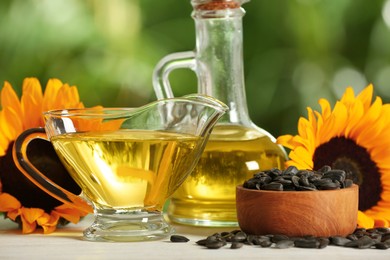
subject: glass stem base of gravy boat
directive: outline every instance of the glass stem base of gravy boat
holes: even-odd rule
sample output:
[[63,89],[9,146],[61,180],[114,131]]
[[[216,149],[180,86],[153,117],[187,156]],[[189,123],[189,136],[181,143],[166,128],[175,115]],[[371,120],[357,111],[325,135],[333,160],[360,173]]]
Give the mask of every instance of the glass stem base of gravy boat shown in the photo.
[[173,233],[173,229],[165,220],[161,212],[149,212],[142,210],[136,210],[132,211],[126,210],[97,210],[95,213],[95,219],[91,226],[84,231],[84,239],[90,241],[103,241],[122,242],[141,241],[158,240],[167,237]]

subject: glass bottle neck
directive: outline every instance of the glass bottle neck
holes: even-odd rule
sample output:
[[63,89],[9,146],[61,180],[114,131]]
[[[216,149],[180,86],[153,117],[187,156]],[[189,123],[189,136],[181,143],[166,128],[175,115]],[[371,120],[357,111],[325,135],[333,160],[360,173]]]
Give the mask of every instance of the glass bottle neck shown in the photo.
[[[250,124],[246,100],[244,77],[243,54],[243,44],[242,21],[245,11],[238,5],[233,8],[222,6],[215,8],[198,8],[194,7],[193,17],[195,21],[196,31],[196,70],[198,74],[198,92],[215,97],[228,105],[230,109],[220,121],[241,124]],[[225,1],[208,1],[214,4]],[[242,1],[226,1],[230,4]]]

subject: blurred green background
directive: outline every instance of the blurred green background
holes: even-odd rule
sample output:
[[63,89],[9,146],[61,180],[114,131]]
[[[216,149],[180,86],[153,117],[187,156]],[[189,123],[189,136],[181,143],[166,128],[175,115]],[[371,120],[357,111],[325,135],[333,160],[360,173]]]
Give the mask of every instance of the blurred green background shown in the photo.
[[[55,77],[78,87],[81,99],[86,106],[100,105],[109,106],[138,106],[156,99],[151,82],[153,68],[162,57],[173,52],[192,50],[195,45],[194,22],[191,17],[192,6],[188,0],[7,0],[1,0],[0,5],[0,78],[1,84],[7,79],[19,93],[24,77],[38,77],[44,87],[49,78]],[[327,98],[332,104],[339,99],[347,86],[353,86],[356,94],[370,82],[375,85],[375,94],[381,96],[386,103],[390,100],[390,0],[252,0],[243,6],[247,13],[244,19],[244,54],[246,89],[249,109],[253,122],[277,136],[288,133],[295,134],[299,116],[306,116],[306,106],[319,110],[318,98]],[[173,73],[171,78],[174,91],[177,96],[196,91],[195,77],[191,71],[180,70]]]

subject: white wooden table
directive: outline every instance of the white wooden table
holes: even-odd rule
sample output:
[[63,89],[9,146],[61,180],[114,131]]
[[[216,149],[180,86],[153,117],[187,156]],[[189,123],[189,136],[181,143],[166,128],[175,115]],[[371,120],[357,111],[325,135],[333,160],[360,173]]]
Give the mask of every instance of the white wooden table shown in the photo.
[[8,220],[0,219],[0,259],[95,259],[208,259],[212,260],[221,259],[270,259],[274,260],[289,259],[295,259],[299,260],[310,259],[318,260],[323,259],[329,260],[344,259],[363,260],[390,259],[390,249],[385,250],[344,248],[333,246],[329,246],[323,249],[305,249],[293,248],[285,249],[267,248],[245,245],[239,249],[231,249],[227,247],[216,249],[208,249],[198,246],[195,242],[217,232],[234,230],[225,228],[201,228],[175,225],[176,233],[188,237],[191,241],[187,243],[172,243],[168,239],[159,241],[118,243],[102,242],[91,242],[82,240],[82,230],[90,224],[92,218],[88,217],[76,225],[69,225],[49,235],[44,235],[39,232],[23,236],[15,223]]

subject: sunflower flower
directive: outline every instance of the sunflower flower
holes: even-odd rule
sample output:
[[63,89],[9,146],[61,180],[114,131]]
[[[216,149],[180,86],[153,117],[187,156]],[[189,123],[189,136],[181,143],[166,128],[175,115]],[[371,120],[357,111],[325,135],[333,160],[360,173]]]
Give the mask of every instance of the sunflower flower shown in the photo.
[[388,227],[390,222],[390,104],[383,104],[381,98],[377,96],[373,102],[373,86],[369,85],[356,96],[352,88],[348,87],[342,97],[332,109],[330,103],[325,99],[319,99],[321,112],[315,111],[308,106],[308,118],[301,117],[298,122],[298,134],[294,136],[290,135],[284,135],[277,138],[277,142],[290,150],[289,159],[286,163],[287,166],[293,165],[301,169],[318,169],[325,165],[329,165],[333,168],[345,170],[349,178],[359,185],[359,201],[358,226],[368,228],[381,226]]
[[[18,169],[13,161],[12,152],[13,143],[20,134],[27,129],[44,126],[42,112],[47,110],[69,108],[84,108],[83,104],[79,99],[77,88],[63,83],[57,79],[50,79],[47,83],[44,94],[37,78],[27,78],[23,80],[22,95],[20,100],[9,82],[5,82],[1,91],[0,102],[1,107],[0,116],[0,211],[8,218],[20,224],[23,233],[33,233],[39,225],[45,234],[53,232],[59,224],[65,224],[69,222],[76,223],[84,216],[89,213],[64,204],[42,191],[27,179]],[[81,191],[77,184],[71,179],[57,157],[53,148],[49,142],[37,139],[29,144],[30,160],[48,177],[61,186],[77,194]]]

